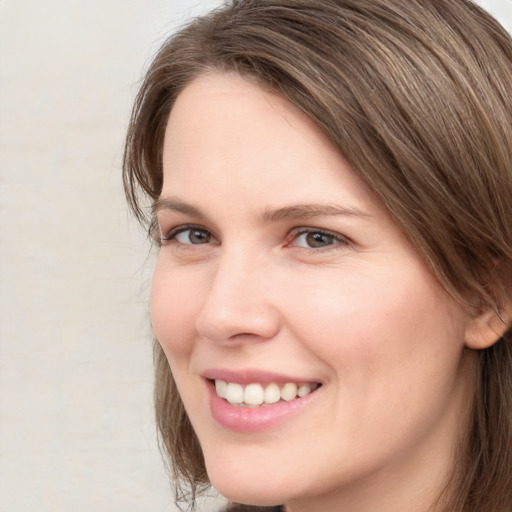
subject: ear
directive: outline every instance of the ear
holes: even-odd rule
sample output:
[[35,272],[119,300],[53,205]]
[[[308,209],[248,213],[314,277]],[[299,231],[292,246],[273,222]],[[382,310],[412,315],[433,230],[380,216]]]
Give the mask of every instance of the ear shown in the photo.
[[475,349],[484,349],[488,348],[498,341],[507,331],[511,327],[512,315],[512,302],[508,301],[504,307],[500,308],[499,312],[490,307],[484,309],[470,319],[465,332],[465,343],[468,348]]

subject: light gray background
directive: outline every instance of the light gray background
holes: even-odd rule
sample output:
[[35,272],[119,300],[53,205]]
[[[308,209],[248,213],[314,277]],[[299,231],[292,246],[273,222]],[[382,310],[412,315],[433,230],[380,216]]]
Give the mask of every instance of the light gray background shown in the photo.
[[[142,233],[128,215],[121,190],[120,165],[123,138],[132,102],[143,67],[165,36],[191,14],[203,12],[220,2],[184,0],[0,0],[0,499],[0,512],[100,512],[173,511],[173,500],[156,446],[152,404],[151,347],[147,309],[152,260]],[[512,0],[481,1],[512,30]],[[203,510],[210,512],[215,507],[208,503]]]

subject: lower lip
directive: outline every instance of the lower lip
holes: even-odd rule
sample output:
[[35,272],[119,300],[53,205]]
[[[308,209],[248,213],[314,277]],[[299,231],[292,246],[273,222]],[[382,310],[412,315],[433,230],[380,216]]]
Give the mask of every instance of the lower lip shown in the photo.
[[282,401],[264,406],[252,408],[233,405],[218,396],[215,390],[214,383],[208,380],[208,387],[210,398],[210,405],[213,418],[222,426],[228,429],[239,432],[257,432],[270,429],[291,418],[302,411],[311,401],[319,391],[317,390],[303,397],[295,399],[289,402]]

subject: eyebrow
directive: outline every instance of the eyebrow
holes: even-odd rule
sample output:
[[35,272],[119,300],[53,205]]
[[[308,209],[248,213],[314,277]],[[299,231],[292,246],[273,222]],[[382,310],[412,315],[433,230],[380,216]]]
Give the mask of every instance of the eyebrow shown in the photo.
[[152,208],[152,214],[155,215],[159,212],[165,210],[169,210],[174,211],[193,216],[200,219],[204,219],[205,217],[199,209],[193,206],[183,202],[176,198],[171,197],[165,198],[161,197],[154,201]]
[[278,221],[292,219],[307,219],[320,216],[336,216],[343,215],[363,217],[369,217],[369,215],[362,211],[351,207],[345,207],[335,204],[330,203],[326,204],[302,204],[292,205],[280,208],[274,209],[267,208],[264,213],[263,218],[266,221]]
[[[323,204],[299,204],[276,208],[265,208],[262,218],[265,222],[275,222],[292,219],[307,219],[322,216],[338,216],[342,215],[346,216],[367,217],[372,216],[356,208],[343,206],[331,203]],[[206,217],[198,208],[173,197],[164,198],[160,197],[153,203],[152,210],[153,215],[164,210],[170,210],[192,216],[199,219],[205,219]]]

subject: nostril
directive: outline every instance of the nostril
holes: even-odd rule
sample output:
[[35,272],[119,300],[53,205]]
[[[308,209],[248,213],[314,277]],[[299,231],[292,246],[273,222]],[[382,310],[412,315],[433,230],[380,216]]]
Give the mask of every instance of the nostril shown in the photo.
[[196,320],[196,329],[199,335],[217,343],[235,343],[258,342],[268,340],[276,336],[279,331],[280,325],[279,315],[275,310],[269,307],[254,306],[248,301],[235,305],[206,304]]

